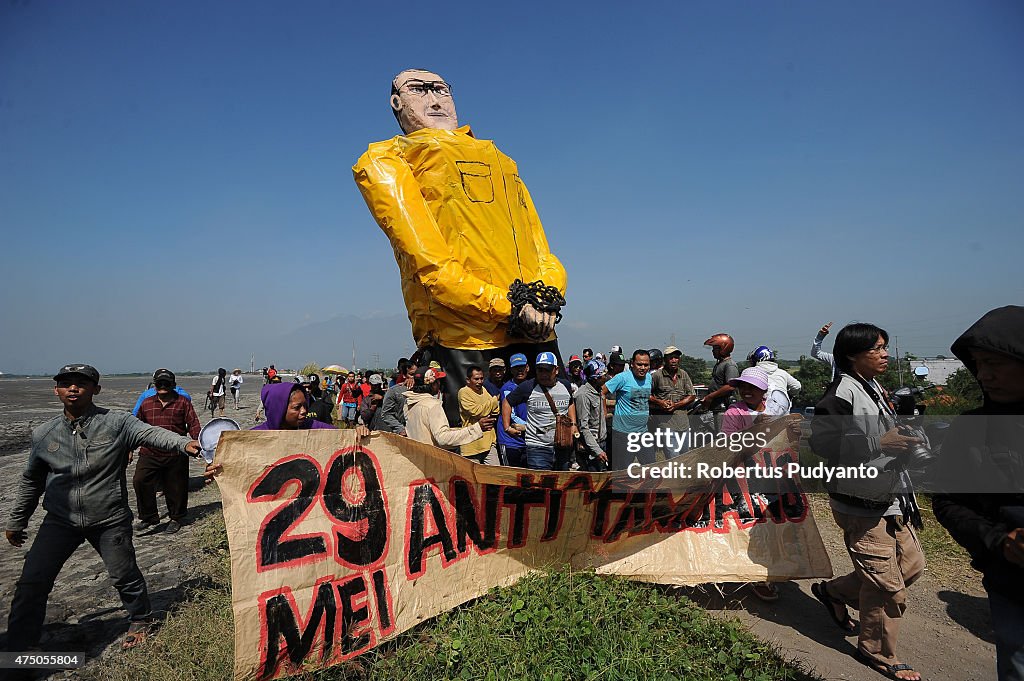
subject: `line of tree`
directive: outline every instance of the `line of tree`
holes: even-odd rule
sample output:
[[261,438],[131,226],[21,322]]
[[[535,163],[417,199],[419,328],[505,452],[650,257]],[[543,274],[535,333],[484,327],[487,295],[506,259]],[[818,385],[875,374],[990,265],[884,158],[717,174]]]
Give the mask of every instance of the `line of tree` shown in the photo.
[[[924,394],[920,400],[927,405],[928,414],[957,414],[980,406],[983,398],[980,387],[975,378],[966,368],[961,368],[949,376],[946,385]],[[794,407],[802,408],[816,405],[822,398],[831,380],[831,370],[829,365],[806,356],[801,356],[795,368],[789,370],[802,384],[802,389],[792,396]],[[925,387],[931,384],[912,373],[911,361],[915,356],[907,354],[897,362],[891,360],[887,371],[878,378],[879,382],[886,390],[893,392],[902,386]]]

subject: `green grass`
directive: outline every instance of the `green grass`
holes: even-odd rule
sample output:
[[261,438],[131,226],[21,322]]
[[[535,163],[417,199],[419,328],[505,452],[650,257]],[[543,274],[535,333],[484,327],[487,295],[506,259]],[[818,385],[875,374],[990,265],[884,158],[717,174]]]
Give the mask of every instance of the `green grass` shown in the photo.
[[159,681],[229,680],[233,673],[233,642],[234,632],[230,593],[230,569],[226,531],[222,517],[218,512],[208,521],[194,527],[198,557],[197,574],[204,576],[202,585],[187,591],[184,601],[180,602],[145,644],[124,653],[106,657],[80,671],[82,678],[98,681],[137,681],[144,678]]
[[970,566],[971,558],[965,549],[955,542],[944,527],[938,522],[933,513],[930,495],[918,495],[924,528],[917,534],[926,558],[928,570],[942,577],[962,577],[976,574]]
[[[738,622],[717,619],[671,589],[585,572],[558,571],[526,577],[510,588],[496,589],[474,601],[429,620],[360,657],[339,666],[293,677],[319,681],[407,681],[411,679],[538,679],[607,680],[656,678],[719,681],[812,681],[817,678],[784,661],[771,646],[745,631]],[[197,546],[201,556],[199,570],[209,578],[204,585],[192,590],[145,645],[124,654],[114,654],[84,670],[83,678],[107,681],[149,680],[154,681],[220,681],[231,677],[233,664],[233,625],[229,589],[230,577],[224,521],[219,517],[197,529]]]
[[342,672],[324,672],[319,678],[326,680],[431,678],[436,679],[560,679],[611,680],[624,679],[752,680],[815,679],[787,663],[770,647],[742,629],[736,622],[715,619],[686,599],[674,595],[670,590],[617,578],[564,570],[525,578],[512,587],[494,590],[471,604],[449,612],[405,634]]

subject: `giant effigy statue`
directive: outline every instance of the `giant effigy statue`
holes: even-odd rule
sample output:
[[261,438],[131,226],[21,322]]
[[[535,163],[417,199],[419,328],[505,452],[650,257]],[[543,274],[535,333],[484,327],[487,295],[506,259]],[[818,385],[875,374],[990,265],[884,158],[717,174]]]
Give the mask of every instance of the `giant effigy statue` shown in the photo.
[[[401,273],[403,293],[422,363],[437,360],[447,372],[450,395],[464,384],[465,369],[472,364],[486,367],[489,360],[523,351],[532,361],[540,351],[558,352],[554,327],[565,299],[566,271],[550,251],[544,230],[515,162],[496,148],[492,141],[477,139],[468,126],[459,127],[450,86],[439,75],[425,70],[410,69],[400,72],[392,81],[390,103],[403,134],[371,145],[353,167],[354,178],[373,216],[390,241]],[[458,413],[454,399],[448,399],[449,418]]]

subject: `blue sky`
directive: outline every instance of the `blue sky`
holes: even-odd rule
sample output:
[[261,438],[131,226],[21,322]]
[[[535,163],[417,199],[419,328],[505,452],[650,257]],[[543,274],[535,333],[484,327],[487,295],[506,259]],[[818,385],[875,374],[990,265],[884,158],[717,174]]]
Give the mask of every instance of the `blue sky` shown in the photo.
[[515,159],[537,205],[551,245],[569,271],[568,303],[559,329],[564,353],[583,347],[682,345],[687,353],[711,358],[699,344],[713,332],[731,331],[742,354],[763,342],[796,359],[822,322],[874,321],[899,337],[901,350],[923,355],[947,352],[950,342],[987,309],[1024,300],[1020,261],[1024,241],[1024,4],[1007,2],[692,3],[517,3],[513,6],[302,2],[4,3],[0,10],[0,226],[5,247],[0,286],[0,372],[48,372],[67,361],[91,361],[104,372],[247,366],[253,352],[257,365],[350,362],[354,341],[360,366],[376,351],[386,365],[413,348],[393,254],[353,184],[350,167],[368,144],[399,133],[386,101],[391,77],[405,66],[433,68],[452,83],[460,119]]

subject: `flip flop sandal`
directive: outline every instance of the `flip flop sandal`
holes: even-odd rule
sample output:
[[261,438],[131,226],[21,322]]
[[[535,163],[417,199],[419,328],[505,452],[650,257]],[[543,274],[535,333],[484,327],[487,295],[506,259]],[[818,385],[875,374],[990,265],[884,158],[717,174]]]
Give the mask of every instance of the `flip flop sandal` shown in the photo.
[[[826,582],[822,581],[811,585],[811,591],[815,598],[821,602],[826,609],[830,617],[843,632],[848,635],[856,634],[859,630],[859,624],[848,615],[845,604],[833,598],[829,595],[825,586]],[[835,605],[841,605],[844,610],[844,616],[840,617],[836,611]]]
[[139,622],[132,622],[129,626],[128,630],[125,635],[122,645],[122,650],[127,650],[142,644],[147,640],[150,627],[149,623]]
[[869,667],[873,669],[880,674],[896,681],[909,681],[907,678],[898,676],[897,673],[903,671],[916,672],[910,665],[901,663],[902,664],[891,665],[875,660],[864,653],[858,648],[856,655],[857,660]]

